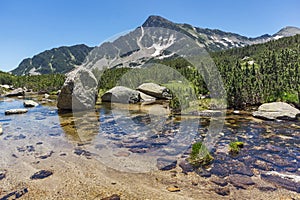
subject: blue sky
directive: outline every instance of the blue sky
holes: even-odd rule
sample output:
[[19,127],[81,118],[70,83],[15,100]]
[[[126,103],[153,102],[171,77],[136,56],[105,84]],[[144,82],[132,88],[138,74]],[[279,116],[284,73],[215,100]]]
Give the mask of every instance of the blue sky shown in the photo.
[[7,71],[15,68],[25,58],[30,57],[45,50],[61,46],[66,46],[83,43],[92,46],[98,45],[105,40],[121,32],[127,31],[141,25],[149,15],[160,15],[172,21],[180,23],[187,23],[195,26],[209,28],[214,28],[237,33],[251,37],[255,37],[266,33],[273,34],[283,27],[288,25],[300,27],[300,0],[255,0],[251,1],[241,0],[209,0],[205,1],[195,0],[150,0],[146,1],[142,0],[111,0],[107,1],[93,0],[0,0],[0,70]]

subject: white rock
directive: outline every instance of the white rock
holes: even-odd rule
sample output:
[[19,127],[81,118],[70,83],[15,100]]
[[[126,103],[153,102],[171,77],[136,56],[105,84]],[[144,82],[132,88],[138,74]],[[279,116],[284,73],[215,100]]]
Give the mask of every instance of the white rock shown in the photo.
[[24,107],[35,107],[39,105],[39,104],[32,100],[25,100],[23,103]]
[[26,109],[9,109],[11,110],[7,110],[5,111],[5,115],[18,114],[20,114],[28,112],[28,110]]
[[300,113],[300,110],[299,110],[288,104],[283,102],[275,102],[271,103],[266,103],[262,105],[258,108],[258,111],[253,112],[253,116],[259,118],[261,118],[270,120],[281,119],[289,119],[293,120],[297,118],[297,117]]

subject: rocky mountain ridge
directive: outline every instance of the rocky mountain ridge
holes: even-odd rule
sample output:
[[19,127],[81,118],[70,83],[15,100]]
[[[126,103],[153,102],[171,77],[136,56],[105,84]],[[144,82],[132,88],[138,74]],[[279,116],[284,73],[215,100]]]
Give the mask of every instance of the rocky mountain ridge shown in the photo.
[[[127,35],[136,34],[138,37],[142,28],[151,28],[155,27],[160,28],[169,29],[186,35],[194,40],[209,51],[217,51],[257,44],[279,39],[279,38],[292,36],[300,33],[300,29],[296,27],[287,26],[271,36],[267,34],[254,38],[250,38],[229,32],[225,32],[217,29],[200,28],[187,24],[174,23],[160,16],[150,16],[143,24],[143,25]],[[66,47],[60,47],[45,51],[31,58],[27,58],[22,61],[17,68],[11,71],[14,75],[28,75],[59,73],[64,74],[69,72],[79,65],[83,63],[93,49],[93,47],[89,47],[83,44]],[[149,40],[150,44],[145,45],[147,46],[160,47],[154,52],[152,52],[151,56],[156,57],[160,56],[161,58],[165,56],[161,54],[166,46],[161,45],[162,41],[153,41]],[[126,58],[126,57],[130,56],[140,48],[135,43],[130,52],[124,52],[122,56]],[[141,61],[137,60],[136,62],[130,62],[122,66],[131,67],[135,67],[141,65]],[[103,43],[99,48],[111,48],[109,43]],[[118,67],[122,67],[120,62]],[[170,38],[162,38],[165,39],[170,40]]]

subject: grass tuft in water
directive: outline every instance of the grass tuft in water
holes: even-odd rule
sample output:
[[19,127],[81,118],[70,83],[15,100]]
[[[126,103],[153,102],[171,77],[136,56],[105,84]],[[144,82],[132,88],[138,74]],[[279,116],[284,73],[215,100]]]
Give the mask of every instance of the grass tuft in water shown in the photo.
[[189,159],[190,164],[194,166],[195,167],[207,166],[208,165],[212,162],[214,158],[213,158],[204,144],[201,143],[203,142],[197,142],[192,145],[192,148]]

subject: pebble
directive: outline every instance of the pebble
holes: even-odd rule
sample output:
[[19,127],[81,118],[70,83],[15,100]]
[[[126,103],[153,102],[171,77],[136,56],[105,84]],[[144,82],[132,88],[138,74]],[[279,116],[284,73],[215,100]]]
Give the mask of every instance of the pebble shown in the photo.
[[222,196],[226,196],[230,195],[230,189],[228,187],[222,188],[218,187],[213,190],[218,194]]
[[74,152],[75,154],[81,156],[79,155],[89,156],[87,157],[91,156],[91,153],[89,151],[77,148],[74,150]]
[[6,176],[6,170],[0,170],[0,180],[4,179]]
[[189,172],[195,171],[194,170],[194,169],[192,165],[185,159],[183,161],[182,159],[179,163],[179,167],[183,170],[181,171],[186,174]]
[[224,178],[214,177],[209,180],[214,183],[215,183],[215,184],[223,187],[229,184],[227,182]]
[[116,194],[111,195],[113,196],[103,198],[100,200],[120,200],[120,196]]
[[169,186],[171,187],[167,187],[167,190],[170,192],[179,192],[180,190],[181,189],[177,186]]
[[42,170],[40,171],[39,171],[33,174],[33,175],[29,178],[33,180],[39,179],[43,179],[48,177],[54,174],[53,173],[53,172],[46,170]]

